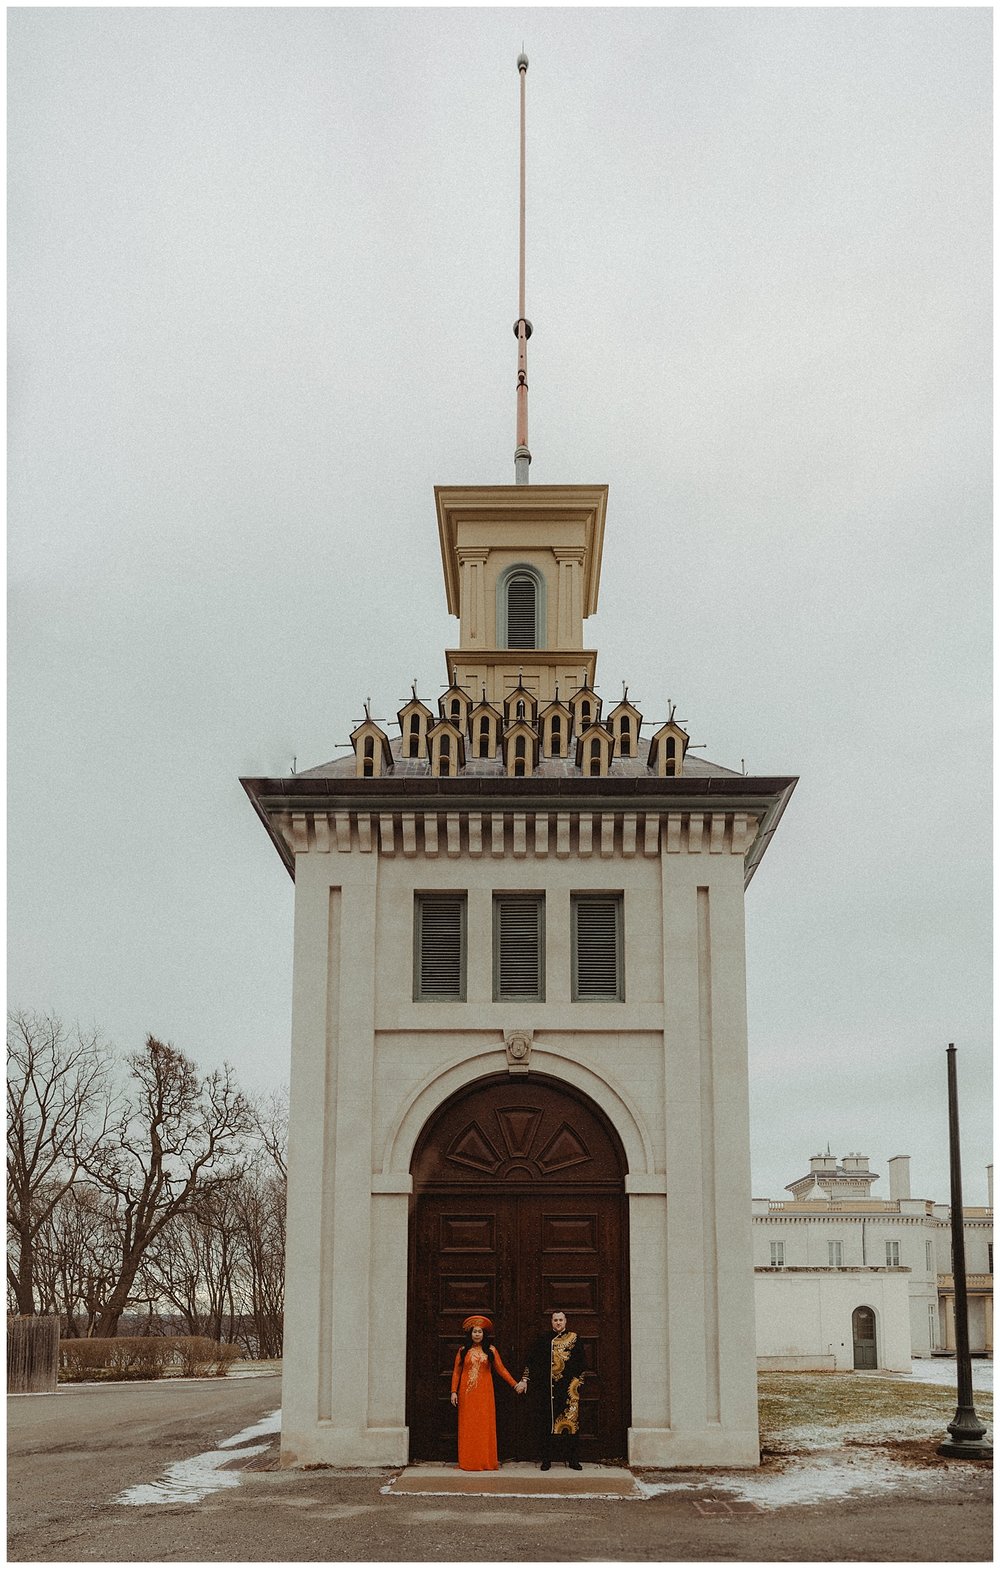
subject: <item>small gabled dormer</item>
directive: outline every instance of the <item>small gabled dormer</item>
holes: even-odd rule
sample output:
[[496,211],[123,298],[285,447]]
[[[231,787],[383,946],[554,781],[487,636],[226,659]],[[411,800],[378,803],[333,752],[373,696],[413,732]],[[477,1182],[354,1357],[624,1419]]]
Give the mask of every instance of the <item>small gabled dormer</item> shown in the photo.
[[492,759],[496,756],[502,729],[503,717],[499,710],[487,701],[484,696],[483,700],[472,709],[469,716],[469,750],[472,758],[481,759]]
[[555,700],[541,711],[538,721],[542,751],[545,756],[553,758],[567,758],[570,754],[570,740],[573,722],[573,716],[568,706],[560,701],[557,687]]
[[659,777],[681,777],[683,770],[683,762],[689,739],[688,734],[671,718],[651,738],[647,762],[647,766]]
[[617,756],[624,758],[633,758],[638,757],[639,734],[642,723],[642,715],[634,705],[628,701],[627,686],[622,699],[608,715],[606,724],[615,742]]
[[572,713],[574,732],[579,737],[590,725],[600,722],[601,716],[602,702],[586,680],[583,685],[568,698],[568,705]]
[[465,763],[465,739],[463,731],[446,719],[439,719],[428,731],[427,742],[431,776],[444,778],[456,776]]
[[350,737],[355,754],[356,766],[356,777],[363,778],[379,777],[391,770],[393,761],[388,737],[377,724],[371,719],[366,705],[364,721],[355,728]]
[[581,771],[584,777],[606,777],[610,771],[610,765],[614,750],[614,740],[606,728],[595,721],[578,736],[576,750],[576,765]]
[[441,718],[449,721],[465,735],[468,730],[468,718],[473,705],[470,695],[464,688],[456,684],[453,679],[453,684],[444,692],[439,700],[439,710]]
[[503,707],[504,725],[505,729],[521,721],[533,726],[537,720],[538,704],[536,696],[519,680],[518,684],[504,700]]
[[511,777],[528,777],[535,771],[538,763],[538,739],[536,731],[530,723],[525,720],[519,720],[504,731],[503,744],[503,760],[506,773]]
[[405,758],[427,758],[426,738],[428,729],[435,719],[432,710],[417,697],[414,688],[412,698],[396,713],[401,733],[401,755]]

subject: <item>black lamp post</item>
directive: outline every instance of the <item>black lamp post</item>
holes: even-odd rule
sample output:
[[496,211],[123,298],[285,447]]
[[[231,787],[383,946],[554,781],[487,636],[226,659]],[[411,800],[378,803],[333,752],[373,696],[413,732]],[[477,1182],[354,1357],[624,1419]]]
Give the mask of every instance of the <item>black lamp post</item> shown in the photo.
[[951,1222],[957,1373],[957,1406],[955,1416],[947,1429],[951,1436],[938,1445],[937,1454],[962,1459],[992,1459],[992,1445],[983,1441],[987,1429],[977,1416],[974,1405],[969,1344],[963,1209],[959,1130],[956,1059],[956,1047],[950,1043],[947,1052],[951,1194]]

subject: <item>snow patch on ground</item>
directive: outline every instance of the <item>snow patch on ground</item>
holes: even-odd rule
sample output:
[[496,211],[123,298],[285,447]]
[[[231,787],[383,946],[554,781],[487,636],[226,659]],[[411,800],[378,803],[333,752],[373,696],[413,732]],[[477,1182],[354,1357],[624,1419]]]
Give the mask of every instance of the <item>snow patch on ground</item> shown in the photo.
[[[114,1499],[115,1503],[134,1505],[196,1503],[212,1493],[239,1485],[241,1479],[239,1471],[225,1471],[218,1469],[233,1462],[233,1454],[222,1449],[198,1455],[171,1465],[162,1478],[152,1484],[141,1484],[126,1490]],[[264,1453],[269,1446],[262,1444],[240,1451],[242,1455],[253,1456]]]
[[[950,1386],[957,1389],[957,1371],[955,1358],[933,1358],[929,1359],[914,1359],[911,1363],[911,1378],[913,1382]],[[973,1391],[993,1392],[993,1364],[991,1360],[976,1358],[971,1364]]]
[[248,1443],[250,1439],[271,1436],[280,1432],[280,1408],[220,1443],[218,1448],[172,1464],[156,1482],[137,1485],[122,1492],[113,1501],[120,1504],[137,1505],[155,1505],[199,1502],[210,1494],[240,1485],[241,1470],[225,1470],[235,1459],[256,1457],[266,1452],[270,1446],[268,1442],[256,1444]]
[[278,1408],[255,1424],[244,1429],[239,1433],[219,1444],[219,1449],[229,1449],[259,1437],[271,1436],[281,1432],[281,1410]]
[[804,1457],[791,1459],[778,1471],[736,1476],[732,1474],[700,1476],[696,1479],[658,1483],[636,1481],[643,1498],[650,1498],[667,1492],[692,1491],[718,1493],[765,1510],[825,1502],[860,1495],[871,1496],[895,1491],[905,1485],[907,1493],[939,1491],[954,1487],[954,1467],[918,1474],[887,1456],[874,1455],[869,1452],[847,1457],[813,1453]]

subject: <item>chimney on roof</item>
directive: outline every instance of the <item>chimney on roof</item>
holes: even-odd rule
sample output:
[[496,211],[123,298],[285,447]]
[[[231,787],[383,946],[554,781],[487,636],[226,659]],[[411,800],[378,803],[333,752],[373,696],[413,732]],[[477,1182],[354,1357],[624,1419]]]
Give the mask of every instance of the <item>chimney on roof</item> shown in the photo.
[[890,1200],[910,1199],[911,1195],[909,1166],[911,1157],[904,1155],[898,1155],[889,1159],[889,1194]]

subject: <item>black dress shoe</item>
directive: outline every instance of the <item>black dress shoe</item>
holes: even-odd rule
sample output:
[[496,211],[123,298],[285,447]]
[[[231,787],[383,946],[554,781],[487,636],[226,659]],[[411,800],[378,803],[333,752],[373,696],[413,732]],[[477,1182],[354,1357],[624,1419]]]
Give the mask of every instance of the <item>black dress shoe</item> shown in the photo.
[[544,1460],[540,1465],[540,1471],[546,1471],[550,1470],[551,1466],[551,1460]]
[[568,1468],[578,1471],[582,1470],[582,1464],[577,1460],[571,1460],[567,1462]]

